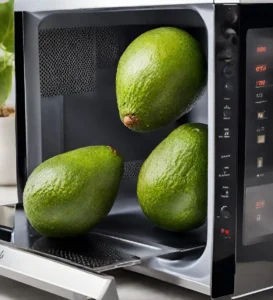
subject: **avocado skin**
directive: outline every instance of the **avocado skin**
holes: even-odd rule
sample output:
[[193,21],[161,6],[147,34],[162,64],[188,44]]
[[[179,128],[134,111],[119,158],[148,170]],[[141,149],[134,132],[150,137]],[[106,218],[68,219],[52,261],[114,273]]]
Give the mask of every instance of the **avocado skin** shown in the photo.
[[207,125],[198,123],[191,123],[181,126],[176,129],[164,140],[157,146],[144,163],[139,174],[137,186],[137,193],[140,205],[144,213],[150,221],[160,228],[170,231],[177,232],[189,231],[198,228],[205,222],[207,213],[207,190],[208,140]]
[[123,159],[119,156],[115,150],[107,146],[90,146],[71,151],[51,158],[39,165],[31,174],[26,184],[23,195],[24,205],[26,216],[33,228],[43,235],[50,237],[63,237],[83,235],[89,231],[107,215],[113,206],[119,187],[123,172]]
[[129,128],[134,131],[141,132],[147,132],[156,130],[168,124],[189,112],[196,103],[205,86],[206,80],[206,60],[199,43],[188,33],[180,29],[172,27],[162,27],[145,32],[135,39],[127,48],[121,57],[118,65],[116,77],[116,88],[117,102],[121,121]]

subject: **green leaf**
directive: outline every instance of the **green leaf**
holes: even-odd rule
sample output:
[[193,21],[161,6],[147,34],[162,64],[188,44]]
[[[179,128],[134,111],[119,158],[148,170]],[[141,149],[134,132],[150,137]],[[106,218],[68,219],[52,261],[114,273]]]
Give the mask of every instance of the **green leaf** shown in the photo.
[[12,85],[12,78],[13,70],[12,66],[5,64],[5,63],[4,59],[2,62],[0,59],[0,105],[2,105],[7,99],[8,98],[11,91]]
[[0,3],[0,44],[2,44],[8,52],[14,52],[14,0],[8,0],[10,1],[4,3]]
[[5,57],[3,56],[4,57],[0,57],[0,72],[6,67],[7,63]]

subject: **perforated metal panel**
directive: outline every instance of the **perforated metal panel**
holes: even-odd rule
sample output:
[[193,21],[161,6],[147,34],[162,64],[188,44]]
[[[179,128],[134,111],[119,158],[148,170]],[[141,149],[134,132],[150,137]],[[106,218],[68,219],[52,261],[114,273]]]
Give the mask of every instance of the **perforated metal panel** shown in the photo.
[[107,68],[111,67],[117,64],[120,55],[119,48],[119,27],[81,27],[79,28],[61,28],[40,30],[39,35],[39,51],[40,73],[40,80],[41,98],[62,95],[69,95],[95,91],[96,87],[96,69]]
[[119,266],[127,266],[132,265],[138,262],[139,258],[124,252],[118,250],[111,246],[110,242],[106,243],[100,240],[99,236],[93,236],[91,235],[86,237],[73,240],[51,239],[42,237],[35,242],[31,248],[34,250],[54,257],[77,265],[80,267],[89,268],[95,271],[103,271],[113,269]]
[[141,167],[144,161],[140,160],[135,160],[137,161],[131,161],[125,162],[124,167],[124,174],[123,179],[132,179],[137,178]]
[[119,38],[120,28],[116,27],[100,27],[96,28],[96,46],[97,60],[97,64],[98,68],[107,68],[116,65],[119,59],[120,52],[119,45]]
[[39,34],[39,48],[40,70],[40,80],[41,96],[46,97],[86,92],[94,90],[96,85],[95,70],[95,41],[94,28],[67,28],[65,29],[59,29],[41,30]]

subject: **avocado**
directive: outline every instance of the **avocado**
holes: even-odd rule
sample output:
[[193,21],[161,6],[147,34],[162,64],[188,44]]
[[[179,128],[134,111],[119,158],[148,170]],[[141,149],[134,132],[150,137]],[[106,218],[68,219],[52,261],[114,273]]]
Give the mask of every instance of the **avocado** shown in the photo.
[[168,231],[181,232],[192,230],[198,228],[205,222],[207,209],[207,186],[208,142],[207,125],[198,123],[191,123],[180,126],[176,129],[154,149],[142,166],[138,177],[137,190],[138,200],[143,211],[149,220],[157,226]]
[[206,59],[198,42],[188,33],[180,29],[172,27],[162,27],[145,32],[139,36],[130,44],[122,55],[119,61],[116,76],[116,95],[120,118],[124,125],[134,131],[141,132],[153,131],[161,127],[170,123],[190,111],[197,101],[199,95],[202,91],[206,81]]
[[38,166],[31,174],[26,184],[23,195],[23,203],[26,216],[33,228],[43,235],[50,237],[63,237],[83,235],[91,229],[108,214],[114,203],[123,173],[123,160],[115,150],[107,146],[89,146],[58,155],[49,159]]

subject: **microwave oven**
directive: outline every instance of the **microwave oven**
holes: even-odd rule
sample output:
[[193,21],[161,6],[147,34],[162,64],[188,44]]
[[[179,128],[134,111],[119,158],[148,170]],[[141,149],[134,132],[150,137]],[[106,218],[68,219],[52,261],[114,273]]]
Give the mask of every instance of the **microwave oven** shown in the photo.
[[[8,277],[70,299],[118,299],[114,278],[107,275],[107,271],[118,268],[129,270],[205,294],[214,299],[235,299],[273,288],[273,168],[273,1],[231,0],[192,0],[115,0],[61,0],[15,0],[16,128],[17,146],[17,180],[18,202],[14,205],[2,205],[0,209],[0,275]],[[180,120],[152,133],[136,134],[125,128],[117,118],[115,87],[115,77],[118,60],[131,41],[143,32],[161,26],[173,26],[186,30],[200,42],[207,59],[207,82],[206,89],[193,109]],[[29,224],[24,213],[22,196],[25,184],[32,171],[46,159],[67,151],[89,145],[110,144],[119,149],[125,159],[125,170],[119,193],[113,208],[107,217],[86,237],[73,240],[50,240],[39,235]],[[171,233],[156,228],[143,215],[137,203],[135,188],[136,177],[143,162],[155,146],[180,124],[188,122],[199,122],[208,124],[208,183],[207,220],[205,225],[187,233]]]

